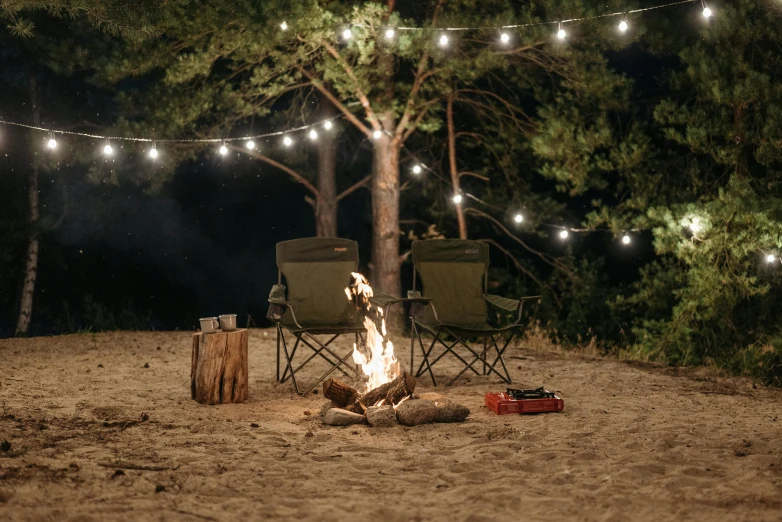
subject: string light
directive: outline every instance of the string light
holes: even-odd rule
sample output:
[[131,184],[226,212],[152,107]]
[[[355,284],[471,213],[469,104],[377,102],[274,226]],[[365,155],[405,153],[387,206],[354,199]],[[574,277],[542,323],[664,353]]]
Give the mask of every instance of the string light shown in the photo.
[[567,34],[566,32],[562,27],[561,21],[559,24],[559,28],[557,34],[557,38],[561,40],[563,40],[565,39]]
[[774,262],[776,259],[774,255],[772,254],[768,254],[766,257],[766,262],[770,264]]
[[149,151],[149,157],[154,160],[155,159],[158,157],[158,152],[154,143],[153,142],[153,146]]
[[287,136],[286,135],[283,139],[283,143],[286,147],[290,147],[293,143],[293,139],[291,137]]
[[248,140],[245,145],[248,150],[253,150],[255,147],[255,142],[252,140]]
[[619,24],[619,26],[618,27],[620,32],[626,32],[628,28],[628,24],[626,20],[622,20]]
[[318,136],[318,134],[316,130],[315,129],[311,129],[308,134],[310,139],[314,141],[315,140],[317,140]]
[[323,124],[323,125],[326,130],[328,130],[332,129],[333,125],[331,121],[329,120]]
[[287,23],[284,20],[280,25],[281,30],[283,31],[287,31],[289,27]]
[[53,133],[52,135],[51,133],[50,138],[47,143],[47,147],[50,149],[54,150],[57,146],[57,142],[55,139]]
[[447,35],[443,34],[442,34],[439,39],[439,43],[440,47],[447,47],[449,43],[449,39]]
[[224,156],[228,153],[228,149],[226,145],[224,144],[222,144],[219,149],[219,153],[223,156]]
[[702,230],[702,225],[699,217],[693,217],[690,222],[689,227],[692,233],[696,234]]
[[461,203],[463,198],[460,194],[455,194],[452,199],[455,204],[459,204]]
[[702,5],[703,9],[702,13],[704,17],[708,19],[713,15],[712,10],[708,7],[706,6],[705,1],[706,0],[701,0]]
[[559,233],[559,237],[564,240],[565,238],[566,240],[569,235],[569,233],[568,231],[563,229]]
[[514,221],[517,223],[522,223],[523,221],[523,216],[520,214],[516,214],[514,217]]
[[505,44],[509,43],[510,39],[510,37],[508,33],[504,32],[500,35],[500,39],[503,44]]
[[394,38],[395,34],[395,30],[393,28],[389,28],[385,31],[384,35],[387,40],[391,40]]
[[108,156],[112,154],[113,153],[113,149],[111,145],[107,142],[103,149],[104,154]]
[[625,245],[627,245],[631,243],[631,237],[627,234],[625,234],[621,239],[622,243]]
[[342,33],[342,38],[346,41],[350,40],[352,37],[353,36],[352,33],[351,29],[345,29]]
[[416,165],[412,167],[412,172],[417,175],[421,174],[422,170],[423,170],[421,166],[420,165]]
[[382,132],[381,130],[375,130],[373,133],[373,137],[376,141],[377,140],[381,138],[383,133]]

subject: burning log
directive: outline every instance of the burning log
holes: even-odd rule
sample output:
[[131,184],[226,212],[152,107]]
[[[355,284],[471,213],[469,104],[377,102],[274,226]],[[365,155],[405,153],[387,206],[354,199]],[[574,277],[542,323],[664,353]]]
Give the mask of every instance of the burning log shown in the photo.
[[361,395],[352,387],[335,379],[329,379],[323,383],[323,393],[324,397],[331,400],[341,408],[358,413],[364,413],[368,407],[375,405],[382,401],[386,404],[393,405],[397,403],[414,392],[416,384],[415,378],[404,370],[400,375],[391,381]]
[[401,374],[391,381],[369,391],[358,399],[356,403],[360,408],[360,411],[365,411],[367,407],[375,405],[381,401],[385,404],[394,405],[406,397],[412,394],[415,389],[416,381],[414,377],[403,370]]
[[330,399],[340,407],[342,408],[346,408],[353,405],[359,399],[359,392],[347,384],[332,378],[330,378],[323,383],[323,396]]

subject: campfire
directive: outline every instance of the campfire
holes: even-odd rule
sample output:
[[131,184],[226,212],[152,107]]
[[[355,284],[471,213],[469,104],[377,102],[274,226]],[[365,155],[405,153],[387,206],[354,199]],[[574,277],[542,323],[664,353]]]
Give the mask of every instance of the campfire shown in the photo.
[[390,426],[399,422],[408,426],[433,422],[462,422],[470,412],[466,407],[453,403],[441,395],[431,393],[414,396],[416,381],[413,375],[401,369],[394,353],[394,345],[388,337],[383,310],[369,302],[374,293],[364,276],[358,273],[352,273],[352,282],[345,290],[347,297],[356,307],[364,318],[363,322],[367,332],[365,342],[354,344],[353,360],[361,368],[366,380],[365,389],[361,392],[348,384],[332,378],[323,383],[323,394],[328,400],[321,413],[325,423],[333,425],[346,425],[366,422],[374,426]]

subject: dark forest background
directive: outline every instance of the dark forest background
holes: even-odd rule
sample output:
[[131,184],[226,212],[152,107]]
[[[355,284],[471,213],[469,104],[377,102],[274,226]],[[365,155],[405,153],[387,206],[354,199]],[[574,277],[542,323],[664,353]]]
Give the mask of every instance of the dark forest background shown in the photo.
[[[510,296],[543,294],[541,302],[528,310],[528,322],[565,346],[594,341],[603,351],[678,364],[713,364],[778,386],[782,380],[780,179],[782,156],[782,14],[779,2],[758,0],[710,3],[715,16],[705,20],[698,2],[631,17],[627,35],[617,35],[618,18],[585,22],[569,28],[568,51],[553,46],[550,56],[566,65],[561,81],[531,80],[510,61],[473,82],[481,88],[504,96],[531,117],[529,126],[519,133],[496,122],[497,107],[485,114],[457,102],[454,112],[457,131],[481,133],[481,140],[459,142],[459,166],[480,176],[463,178],[467,236],[492,242],[491,291]],[[37,236],[40,247],[29,336],[118,329],[193,330],[202,316],[237,312],[240,325],[266,326],[267,294],[277,278],[274,253],[277,241],[316,235],[316,222],[306,189],[277,167],[233,149],[224,158],[211,146],[160,152],[173,159],[151,162],[144,153],[148,146],[115,141],[116,154],[107,160],[101,153],[103,141],[59,137],[56,151],[46,150],[47,133],[0,124],[0,337],[15,336],[30,237]],[[101,10],[111,23],[95,23],[90,4],[103,8],[112,2],[10,2],[0,29],[0,119],[64,130],[104,134],[185,136],[215,128],[172,123],[184,118],[179,83],[161,95],[162,59],[143,46],[158,39],[185,38],[169,28],[199,9],[203,16],[226,17],[224,8],[244,18],[253,2],[206,2],[182,2],[182,11],[147,13],[141,1],[136,14]],[[444,105],[409,140],[401,157],[401,255],[415,238],[460,236],[452,203]],[[464,15],[474,1],[453,4],[449,20],[488,26],[512,16],[551,19],[618,10],[623,6],[571,1],[532,6],[492,0]],[[280,130],[319,120],[309,98],[280,95],[254,115],[235,108],[234,136]],[[337,234],[359,241],[363,272],[370,272],[373,221],[371,191],[361,187],[339,202]],[[335,140],[337,177],[343,187],[373,173],[373,142],[342,122]],[[309,16],[313,4],[333,15],[335,28],[371,2],[271,2],[253,13],[258,24],[276,30],[277,20]],[[315,149],[302,135],[290,151],[271,141],[260,143],[278,161],[314,177],[319,162]],[[427,2],[398,3],[399,16],[424,23],[432,8]],[[483,58],[461,54],[447,87],[463,81]],[[34,168],[38,176],[40,221],[30,224],[28,182]],[[125,70],[134,59],[147,60],[148,75],[132,75]],[[400,269],[403,293],[411,286],[412,266],[407,258]],[[164,27],[160,32],[138,34],[138,24]],[[411,171],[421,161],[428,167],[420,176]],[[566,241],[558,237],[562,226],[572,231]],[[525,215],[522,225],[512,221],[516,212]]]

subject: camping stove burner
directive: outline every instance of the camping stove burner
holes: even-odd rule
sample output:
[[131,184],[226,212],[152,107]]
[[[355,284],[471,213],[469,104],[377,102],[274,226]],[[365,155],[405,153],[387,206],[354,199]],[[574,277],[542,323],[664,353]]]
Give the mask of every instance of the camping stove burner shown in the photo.
[[555,393],[544,389],[544,386],[536,389],[530,390],[524,390],[508,388],[507,390],[507,394],[516,400],[531,399],[555,398]]

